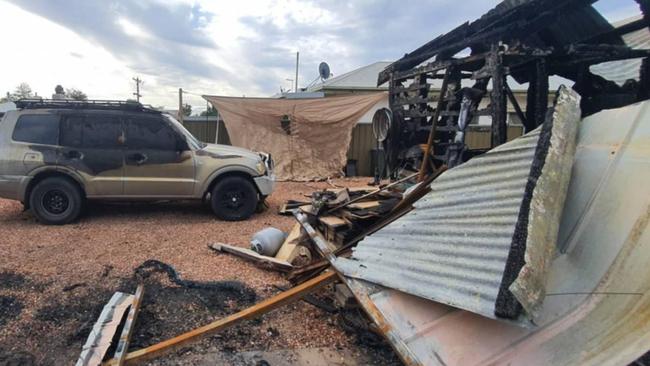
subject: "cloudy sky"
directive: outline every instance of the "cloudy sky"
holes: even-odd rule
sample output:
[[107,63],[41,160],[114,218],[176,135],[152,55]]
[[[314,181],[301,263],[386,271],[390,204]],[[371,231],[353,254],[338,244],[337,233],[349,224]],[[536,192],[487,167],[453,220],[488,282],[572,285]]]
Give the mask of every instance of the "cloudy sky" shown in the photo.
[[[393,60],[465,21],[475,19],[498,3],[498,0],[301,0],[241,0],[237,1],[215,0],[194,1],[186,0],[0,0],[0,33],[2,37],[0,92],[12,91],[18,83],[27,82],[41,96],[50,96],[56,84],[81,89],[94,99],[124,99],[132,97],[135,75],[144,80],[143,102],[157,106],[176,107],[179,86],[192,93],[234,96],[270,96],[283,88],[290,89],[295,70],[295,51],[301,51],[300,87],[318,77],[317,66],[322,61],[329,62],[333,74],[338,75],[372,62]],[[638,13],[637,7],[632,0],[602,0],[596,5],[609,19],[619,20]],[[197,96],[188,95],[186,99],[198,110],[206,104]]]

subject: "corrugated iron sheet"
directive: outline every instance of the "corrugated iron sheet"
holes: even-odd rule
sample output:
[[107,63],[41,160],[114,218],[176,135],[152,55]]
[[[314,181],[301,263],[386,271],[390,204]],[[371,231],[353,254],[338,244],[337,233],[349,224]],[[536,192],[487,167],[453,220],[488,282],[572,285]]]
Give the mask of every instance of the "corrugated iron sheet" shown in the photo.
[[[415,210],[359,243],[351,259],[339,258],[335,265],[347,276],[361,279],[494,318],[507,264],[509,260],[522,207],[541,135],[541,128],[503,145],[444,174],[431,185],[431,192],[415,204]],[[566,124],[553,123],[553,133],[575,141],[575,132],[569,133],[565,128],[576,128]],[[574,92],[563,89],[563,93],[572,95],[566,102],[577,108],[578,99]],[[549,210],[548,217],[556,216],[559,222],[562,205],[558,210]],[[537,217],[536,225],[546,225],[543,218]],[[553,163],[571,165],[570,161]],[[549,174],[560,168],[556,165]],[[516,269],[515,277],[522,266]]]
[[562,252],[552,262],[547,288],[548,292],[541,315],[535,319],[537,326],[526,329],[393,290],[376,286],[361,280],[347,279],[348,284],[367,312],[378,324],[395,349],[409,365],[473,366],[478,365],[628,365],[650,349],[650,267],[647,263],[650,256],[650,184],[650,126],[650,101],[619,109],[604,111],[587,118],[581,123],[574,167],[561,225],[558,245]]
[[[642,63],[642,59],[629,59],[631,60],[614,61],[591,66],[590,70],[594,73],[608,80],[613,81],[622,86],[628,80],[640,81],[640,74]],[[645,28],[640,30],[623,35],[623,39],[626,45],[636,50],[650,49],[650,30]],[[619,25],[623,25],[632,21],[640,19],[642,17],[634,17],[623,22]]]

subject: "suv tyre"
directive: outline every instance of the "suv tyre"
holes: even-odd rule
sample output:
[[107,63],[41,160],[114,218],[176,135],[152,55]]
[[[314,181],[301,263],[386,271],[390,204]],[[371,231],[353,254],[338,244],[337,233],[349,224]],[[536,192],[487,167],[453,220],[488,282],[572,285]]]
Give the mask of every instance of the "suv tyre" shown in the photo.
[[68,179],[60,177],[47,178],[37,184],[32,190],[29,198],[32,211],[39,221],[44,224],[53,225],[62,225],[67,224],[77,219],[81,212],[83,201],[82,195],[79,188]]
[[258,193],[252,182],[248,179],[238,176],[229,176],[221,179],[216,183],[211,193],[211,203],[212,209],[216,216],[221,219],[227,221],[239,221],[247,219],[252,216],[256,209],[258,201]]

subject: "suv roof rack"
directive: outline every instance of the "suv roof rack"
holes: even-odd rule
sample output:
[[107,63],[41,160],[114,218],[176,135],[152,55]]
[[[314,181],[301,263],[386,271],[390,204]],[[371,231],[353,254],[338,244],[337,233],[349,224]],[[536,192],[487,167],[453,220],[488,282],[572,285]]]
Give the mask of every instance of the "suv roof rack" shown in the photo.
[[113,110],[136,111],[155,113],[161,113],[161,111],[149,106],[145,106],[139,102],[133,101],[103,100],[86,100],[82,101],[72,100],[33,99],[32,99],[21,99],[14,102],[18,109],[90,109]]

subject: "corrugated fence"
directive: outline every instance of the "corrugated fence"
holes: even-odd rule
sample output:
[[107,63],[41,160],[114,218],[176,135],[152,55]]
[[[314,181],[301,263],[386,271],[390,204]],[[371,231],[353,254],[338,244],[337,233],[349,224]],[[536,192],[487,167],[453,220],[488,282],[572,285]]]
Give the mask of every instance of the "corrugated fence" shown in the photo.
[[[216,135],[216,120],[186,120],[183,124],[195,137],[201,141],[214,144]],[[230,145],[231,143],[227,130],[224,123],[220,121],[219,126],[219,139],[218,143],[221,144]]]
[[[353,130],[351,142],[347,155],[349,160],[356,160],[357,174],[360,176],[373,176],[372,161],[372,150],[376,148],[376,141],[372,132],[372,126],[369,124],[358,124]],[[216,135],[216,120],[192,120],[184,121],[184,126],[196,137],[203,142],[214,143]],[[490,130],[490,126],[470,126],[469,131],[466,135],[466,143],[471,149],[489,148],[491,139]],[[219,144],[231,145],[230,139],[225,126],[222,121],[219,125]],[[523,126],[508,126],[508,141],[520,136],[523,134]]]

